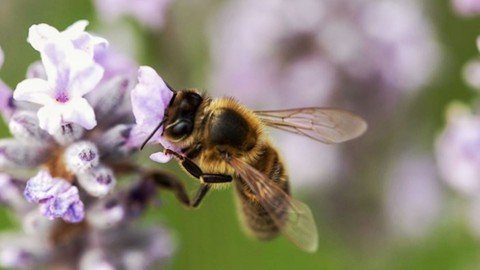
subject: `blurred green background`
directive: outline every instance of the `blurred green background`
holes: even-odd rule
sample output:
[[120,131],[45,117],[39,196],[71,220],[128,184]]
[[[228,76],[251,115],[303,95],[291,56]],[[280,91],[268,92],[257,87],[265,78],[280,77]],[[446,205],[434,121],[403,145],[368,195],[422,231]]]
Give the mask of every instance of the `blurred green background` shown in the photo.
[[[456,219],[455,209],[444,216],[426,236],[415,240],[398,237],[378,237],[354,235],[337,228],[336,223],[323,211],[322,202],[328,201],[328,197],[321,191],[308,198],[297,194],[312,207],[318,225],[320,242],[318,252],[312,255],[303,253],[283,238],[267,243],[256,242],[245,237],[238,224],[231,189],[211,193],[199,210],[188,210],[179,205],[171,194],[164,192],[160,193],[163,203],[161,208],[150,210],[145,222],[162,222],[168,225],[178,240],[178,250],[168,268],[185,270],[192,269],[356,269],[480,269],[480,240],[475,238],[463,220]],[[461,76],[461,69],[468,60],[478,55],[474,40],[480,33],[480,18],[467,19],[455,16],[448,1],[431,0],[428,11],[435,26],[445,54],[440,74],[433,85],[421,92],[420,96],[405,108],[407,112],[401,121],[406,141],[411,136],[421,136],[422,150],[432,152],[434,136],[443,127],[445,106],[452,100],[471,102],[475,97],[475,92],[466,86]],[[139,63],[153,66],[177,88],[192,87],[206,89],[210,59],[205,25],[223,2],[219,0],[197,1],[175,0],[168,11],[166,27],[157,33],[143,29],[134,22],[130,22],[139,33],[140,47]],[[26,69],[30,63],[38,59],[37,54],[26,41],[29,25],[44,22],[61,29],[80,19],[88,19],[91,23],[90,29],[95,29],[98,23],[91,1],[87,0],[70,1],[52,0],[0,0],[0,43],[6,55],[6,61],[0,72],[0,77],[12,88],[24,78]],[[1,227],[6,229],[15,226],[15,222],[7,212],[3,210],[0,221]],[[3,123],[0,130],[3,137],[9,136]],[[185,175],[185,179],[193,191],[195,184]],[[178,170],[177,166],[168,164],[167,170]],[[462,199],[450,196],[454,204]],[[152,166],[159,166],[150,161],[144,160]],[[374,187],[380,193],[383,186]]]

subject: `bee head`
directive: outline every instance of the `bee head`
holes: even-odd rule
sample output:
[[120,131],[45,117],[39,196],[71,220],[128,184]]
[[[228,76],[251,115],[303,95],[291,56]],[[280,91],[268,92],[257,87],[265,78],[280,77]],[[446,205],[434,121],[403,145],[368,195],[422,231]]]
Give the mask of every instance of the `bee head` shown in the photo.
[[203,97],[196,90],[188,89],[178,91],[175,93],[166,111],[165,116],[164,131],[163,135],[167,138],[173,141],[179,141],[189,136],[193,131],[196,113],[203,100]]

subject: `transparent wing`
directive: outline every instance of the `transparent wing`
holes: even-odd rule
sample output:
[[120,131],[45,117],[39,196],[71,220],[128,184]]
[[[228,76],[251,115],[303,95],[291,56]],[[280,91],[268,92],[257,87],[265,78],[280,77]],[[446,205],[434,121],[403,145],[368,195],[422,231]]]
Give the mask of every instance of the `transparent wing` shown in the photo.
[[235,170],[245,182],[255,195],[258,202],[269,214],[282,233],[292,242],[302,249],[308,252],[316,252],[318,245],[318,238],[316,226],[311,212],[308,206],[294,199],[283,191],[276,183],[250,165],[239,159],[234,157],[229,157],[226,160]]
[[347,141],[362,135],[367,130],[367,123],[361,117],[349,112],[341,110],[326,108],[313,108],[303,108],[269,111],[255,111],[256,115],[267,125],[279,129],[308,137],[314,140],[329,144]]

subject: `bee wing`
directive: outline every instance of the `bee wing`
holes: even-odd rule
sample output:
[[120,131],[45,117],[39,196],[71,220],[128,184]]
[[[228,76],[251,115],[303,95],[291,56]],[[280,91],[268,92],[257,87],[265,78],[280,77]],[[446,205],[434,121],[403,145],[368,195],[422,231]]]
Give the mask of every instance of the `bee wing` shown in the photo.
[[302,249],[308,252],[316,252],[318,245],[318,237],[315,222],[312,214],[308,206],[299,201],[294,199],[282,190],[276,183],[244,161],[234,157],[231,157],[226,160],[235,170],[245,182],[255,195],[258,202],[269,214],[282,233],[292,242]]
[[305,136],[317,141],[329,144],[347,141],[362,135],[367,130],[367,123],[360,117],[352,113],[346,111],[335,109],[310,107],[312,108],[303,108],[269,111],[255,111],[256,115],[267,125],[278,129]]

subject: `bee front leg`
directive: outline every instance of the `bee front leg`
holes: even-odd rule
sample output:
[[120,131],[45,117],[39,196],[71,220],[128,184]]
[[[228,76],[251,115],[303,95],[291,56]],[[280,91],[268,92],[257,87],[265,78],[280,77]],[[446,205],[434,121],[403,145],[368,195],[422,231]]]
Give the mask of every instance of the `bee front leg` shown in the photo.
[[200,167],[197,165],[190,159],[174,151],[169,149],[165,149],[165,153],[166,155],[170,155],[176,158],[180,164],[189,174],[198,179],[202,176],[203,173]]
[[165,154],[169,155],[173,155],[179,162],[182,167],[190,174],[194,177],[201,180],[204,183],[214,184],[215,183],[227,183],[232,181],[232,177],[230,175],[218,174],[214,174],[204,173],[199,166],[194,163],[191,159],[169,149],[165,149]]

